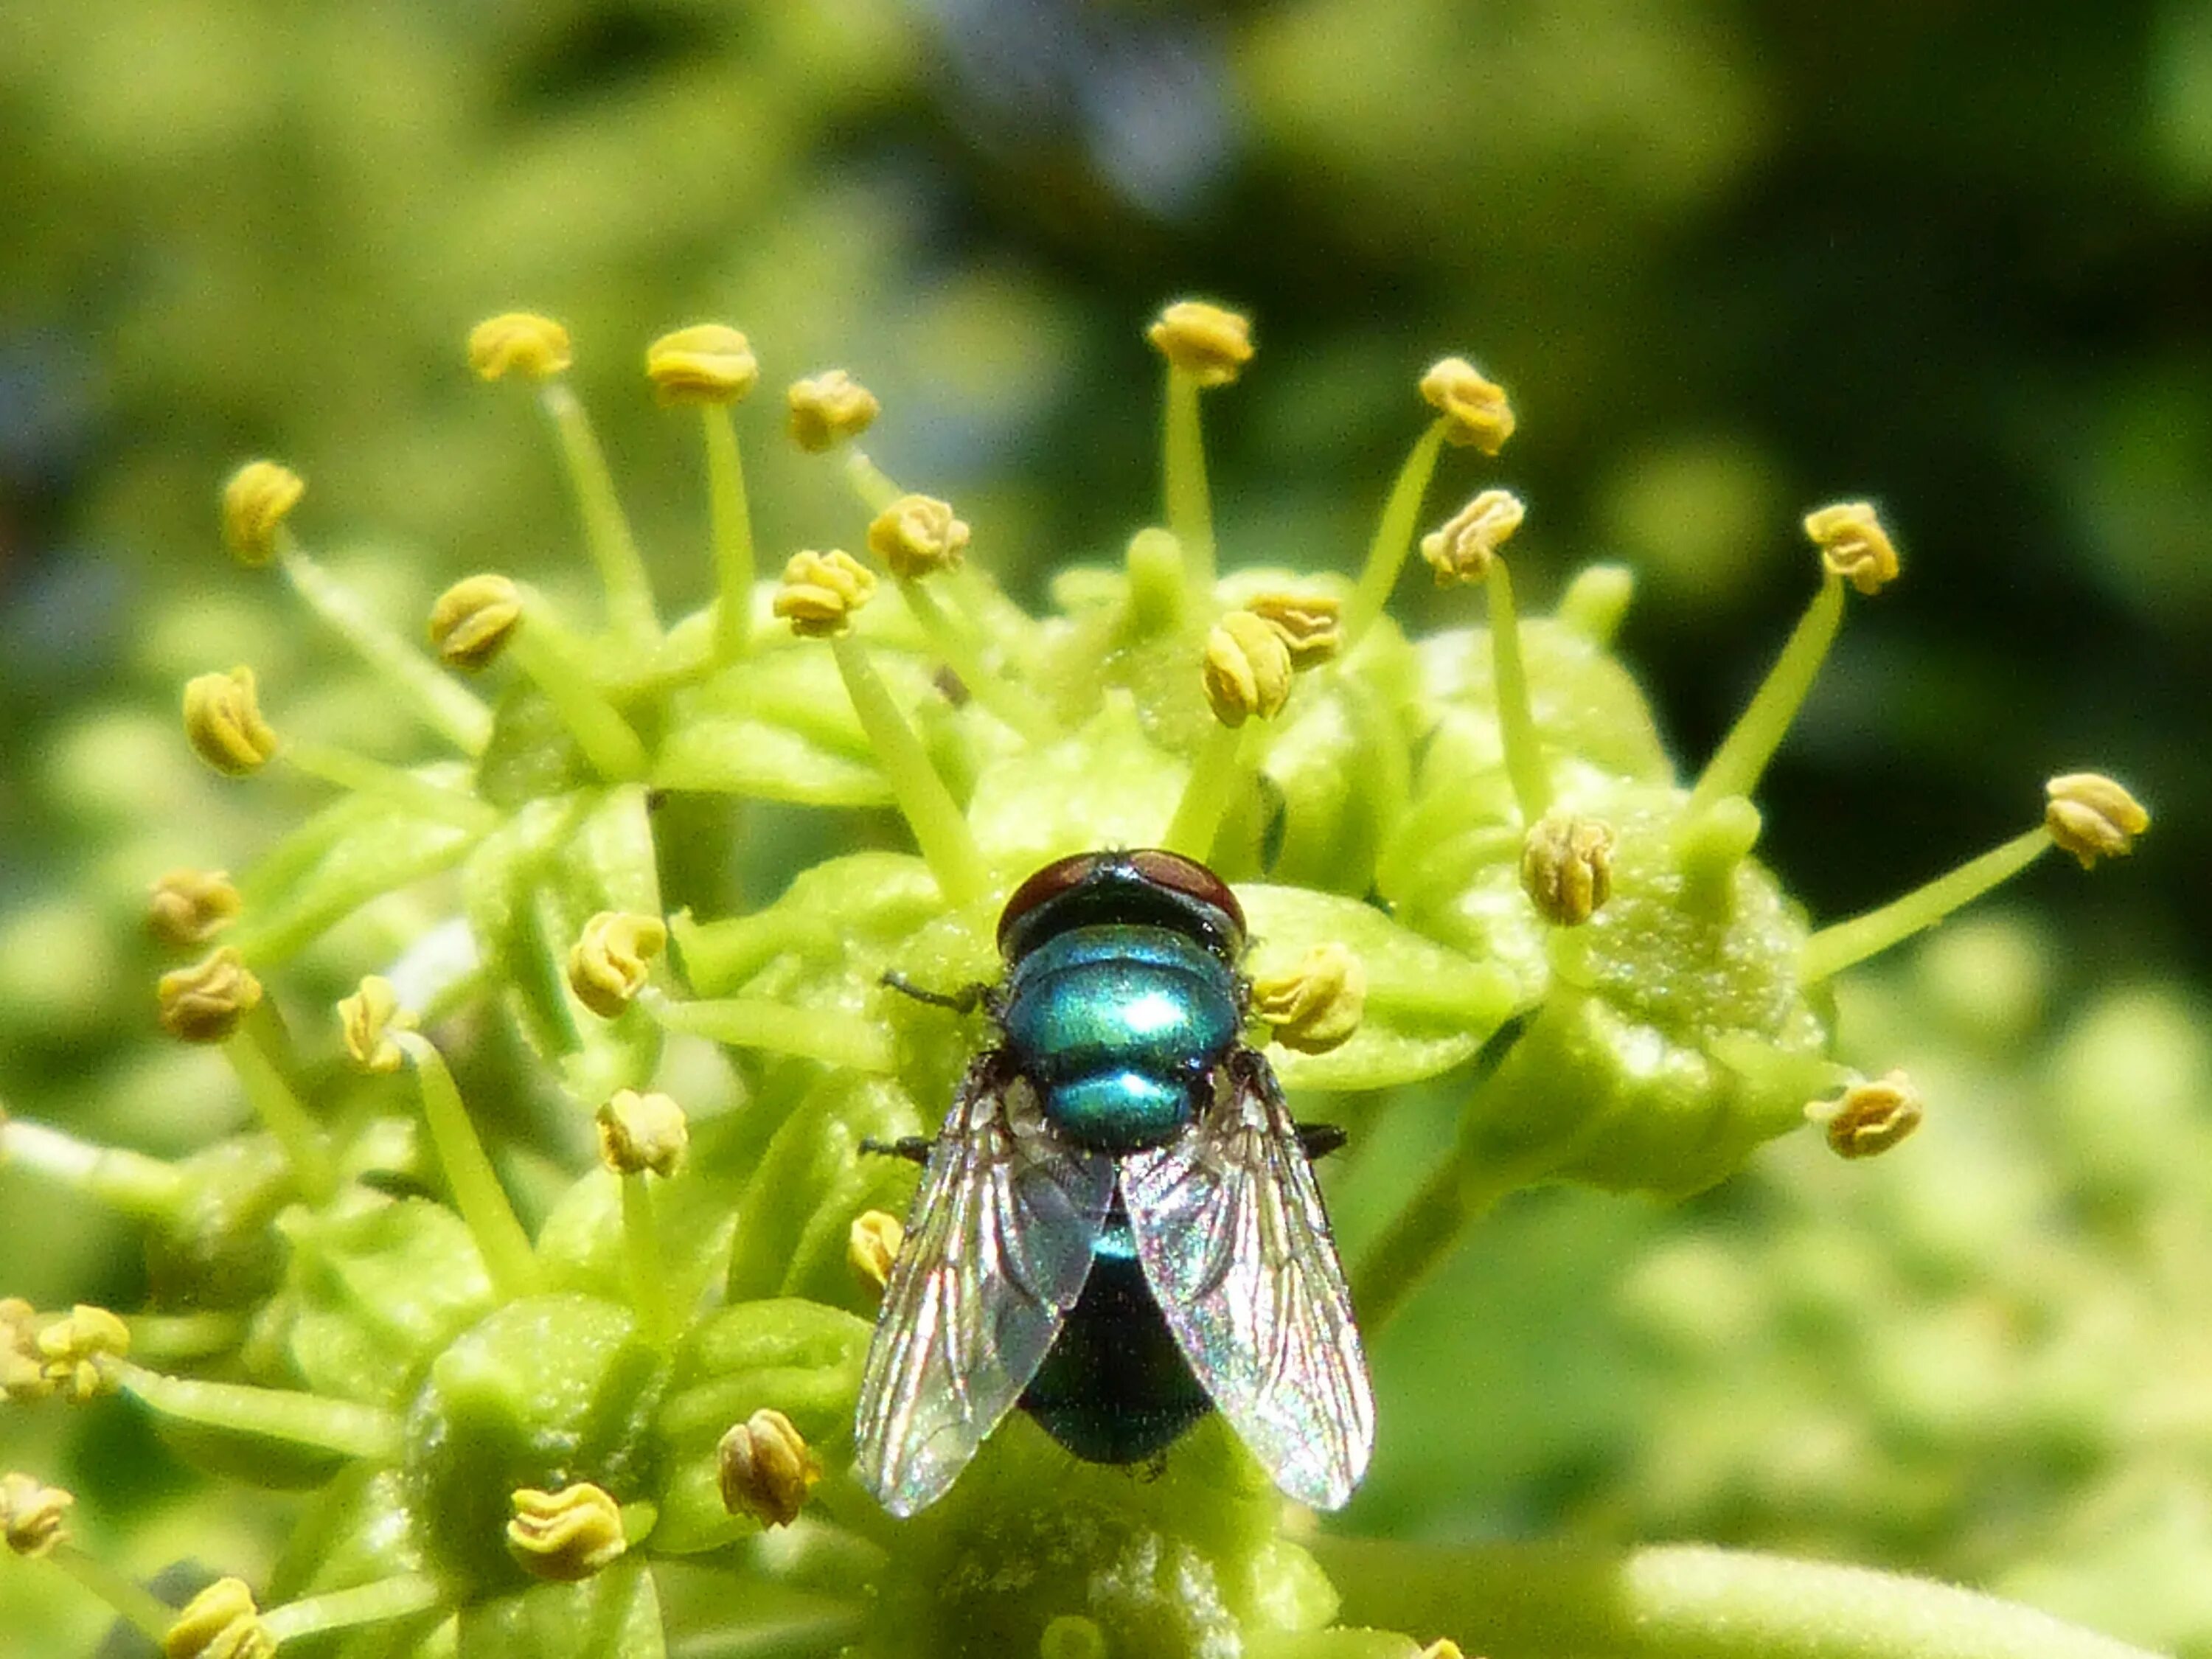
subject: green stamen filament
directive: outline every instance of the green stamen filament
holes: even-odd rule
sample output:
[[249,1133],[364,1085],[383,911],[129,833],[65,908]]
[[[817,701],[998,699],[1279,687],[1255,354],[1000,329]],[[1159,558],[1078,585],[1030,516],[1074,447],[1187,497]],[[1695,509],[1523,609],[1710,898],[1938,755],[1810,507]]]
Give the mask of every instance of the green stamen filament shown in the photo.
[[[937,580],[942,583],[973,636],[988,639],[1006,638],[1028,625],[1030,619],[1003,594],[988,574],[972,560],[967,560],[943,572]],[[842,466],[848,485],[872,517],[888,509],[908,493],[878,467],[866,453],[855,448],[848,452]]]
[[1215,723],[1194,759],[1191,774],[1160,845],[1168,849],[1204,862],[1237,792],[1256,763],[1264,724],[1255,720],[1237,729]]
[[630,643],[649,642],[658,636],[659,626],[647,575],[617,497],[607,464],[580,402],[563,380],[548,380],[540,388],[544,406],[555,426],[584,525],[587,546],[599,569],[614,631]]
[[118,1369],[120,1385],[157,1413],[205,1426],[276,1439],[377,1462],[397,1462],[403,1446],[402,1425],[398,1415],[374,1407],[296,1391],[167,1376],[124,1360]]
[[904,577],[896,579],[902,598],[931,645],[981,707],[1035,744],[1051,742],[1061,735],[1038,702],[985,665],[972,637],[949,617],[921,581]]
[[313,1204],[325,1201],[337,1191],[336,1171],[325,1133],[291,1088],[275,1057],[280,1048],[273,1015],[265,1001],[246,1018],[222,1046],[248,1100],[264,1126],[280,1146],[299,1181],[302,1194]]
[[535,1289],[538,1275],[534,1251],[484,1151],[456,1085],[438,1049],[417,1032],[393,1032],[394,1039],[412,1061],[426,1123],[459,1213],[469,1228],[493,1285],[502,1297],[513,1298]]
[[280,758],[301,772],[346,790],[373,795],[422,815],[477,832],[487,830],[498,823],[498,813],[466,793],[428,781],[402,769],[364,757],[338,746],[313,740],[287,738],[277,752]]
[[611,703],[595,689],[591,673],[559,629],[547,623],[542,605],[534,603],[507,646],[507,653],[544,696],[593,769],[610,781],[627,781],[644,776],[648,763],[642,743]]
[[126,1321],[131,1337],[131,1352],[143,1361],[158,1360],[176,1362],[214,1357],[238,1346],[248,1329],[246,1315],[213,1311],[191,1314],[131,1316]]
[[1169,634],[1180,627],[1187,612],[1189,592],[1183,550],[1175,534],[1156,526],[1139,531],[1129,541],[1124,562],[1127,578],[1127,602],[1129,629],[1138,638],[1152,638]]
[[875,465],[866,453],[854,447],[848,453],[842,466],[848,483],[872,516],[882,513],[896,502],[905,492]]
[[963,816],[933,766],[919,738],[904,720],[858,641],[849,634],[834,637],[830,643],[854,708],[877,760],[890,784],[893,795],[948,903],[957,908],[981,899],[988,886],[983,865]]
[[1348,651],[1382,614],[1412,546],[1419,512],[1448,429],[1449,421],[1440,416],[1416,441],[1395,481],[1377,526],[1355,594],[1343,618],[1341,632]]
[[1216,554],[1200,416],[1200,387],[1194,374],[1171,363],[1167,369],[1164,429],[1163,479],[1165,512],[1169,526],[1182,547],[1188,586],[1201,605],[1209,601],[1216,575]]
[[1486,580],[1498,721],[1506,768],[1524,823],[1534,825],[1550,806],[1549,782],[1541,758],[1517,627],[1517,616],[1506,563],[1501,557],[1491,560]]
[[1731,915],[1735,873],[1757,842],[1762,828],[1762,818],[1753,803],[1742,796],[1727,796],[1713,801],[1707,809],[1687,815],[1674,848],[1683,882],[1679,907],[1687,913],[1717,920]]
[[671,917],[669,925],[691,988],[699,995],[710,997],[737,986],[774,957],[787,951],[829,955],[839,948],[839,939],[827,921],[787,909],[773,909],[753,915],[697,923],[685,909]]
[[641,1336],[649,1346],[663,1351],[670,1345],[674,1331],[666,1277],[655,1227],[653,1197],[644,1172],[621,1176],[623,1227],[629,1281]]
[[65,1540],[57,1545],[46,1559],[158,1647],[177,1619],[178,1610],[163,1603],[132,1579]]
[[299,597],[388,684],[411,704],[426,722],[468,756],[482,754],[492,732],[492,716],[483,702],[379,620],[350,590],[335,580],[298,544],[289,531],[279,529],[279,566]]
[[790,1054],[872,1073],[886,1073],[892,1069],[891,1044],[884,1030],[871,1022],[830,1009],[802,1008],[765,999],[726,999],[678,1002],[656,997],[640,999],[655,1021],[667,1030],[695,1035],[730,1046]]
[[1367,1251],[1352,1276],[1352,1299],[1364,1330],[1379,1331],[1456,1244],[1467,1229],[1511,1184],[1474,1181],[1455,1153],[1437,1169],[1403,1206]]
[[140,1218],[160,1219],[172,1216],[186,1196],[186,1180],[171,1164],[135,1152],[95,1146],[43,1124],[15,1118],[0,1118],[0,1163],[13,1163],[96,1200],[123,1214]]
[[750,642],[752,597],[757,577],[756,556],[738,442],[729,406],[717,404],[701,406],[706,450],[711,528],[719,599],[715,618],[714,660],[726,665],[745,653]]
[[1695,812],[1726,795],[1750,795],[1802,703],[1841,623],[1844,600],[1842,579],[1828,573],[1820,592],[1797,624],[1771,670],[1698,779],[1688,805]]
[[1818,931],[1807,940],[1799,957],[1799,976],[1806,983],[1816,982],[1885,950],[1929,927],[2022,871],[2053,843],[2046,830],[2038,826],[1898,899],[1861,915]]
[[262,1626],[279,1644],[304,1636],[406,1618],[439,1607],[445,1594],[437,1579],[426,1573],[403,1574],[354,1588],[303,1599],[267,1611],[260,1617]]

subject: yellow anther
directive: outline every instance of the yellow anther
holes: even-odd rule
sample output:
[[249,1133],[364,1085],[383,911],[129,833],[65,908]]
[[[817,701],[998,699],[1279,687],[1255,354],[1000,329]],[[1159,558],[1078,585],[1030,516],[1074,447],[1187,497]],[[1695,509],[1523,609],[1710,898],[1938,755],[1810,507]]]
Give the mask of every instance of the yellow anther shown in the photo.
[[1824,566],[1832,574],[1850,582],[1861,594],[1874,594],[1899,574],[1899,555],[1871,504],[1863,501],[1834,503],[1808,514],[1803,520],[1803,529],[1820,551]]
[[1553,926],[1573,927],[1586,922],[1610,896],[1610,857],[1615,840],[1612,829],[1602,821],[1554,813],[1533,824],[1524,838],[1521,870],[1522,885],[1540,916]]
[[1270,1026],[1273,1042],[1297,1052],[1316,1054],[1333,1049],[1355,1034],[1363,1016],[1368,984],[1365,969],[1358,955],[1341,944],[1332,941],[1316,945],[1288,971],[1255,979],[1252,987],[1254,1012]]
[[955,517],[949,502],[915,493],[900,497],[872,521],[867,532],[867,545],[900,578],[919,578],[959,564],[970,538],[969,526]]
[[472,328],[467,343],[470,367],[483,380],[495,382],[512,372],[542,380],[566,371],[573,360],[568,332],[558,323],[540,314],[509,312],[486,319]]
[[1824,1127],[1828,1145],[1838,1155],[1849,1159],[1873,1156],[1898,1144],[1917,1128],[1924,1115],[1922,1099],[1903,1070],[1893,1070],[1880,1079],[1852,1085],[1838,1100],[1810,1102],[1804,1109],[1808,1120]]
[[370,1073],[389,1073],[400,1069],[405,1056],[392,1033],[416,1029],[416,1016],[399,1006],[394,988],[382,976],[365,976],[355,995],[342,1000],[337,1004],[345,1048],[355,1064]]
[[242,897],[223,871],[206,872],[181,868],[165,872],[153,885],[148,911],[149,926],[157,939],[179,947],[204,944],[237,917],[242,908]]
[[40,1320],[31,1304],[19,1297],[0,1298],[0,1395],[19,1404],[46,1398],[54,1389],[46,1374],[44,1357],[38,1346]]
[[118,1363],[129,1353],[130,1335],[122,1321],[106,1309],[79,1304],[68,1315],[46,1324],[37,1334],[36,1344],[47,1383],[78,1404],[114,1391]]
[[1283,640],[1295,670],[1305,670],[1336,657],[1342,644],[1340,624],[1340,602],[1327,595],[1270,592],[1251,598],[1245,608],[1274,629]]
[[1281,633],[1252,611],[1239,610],[1227,612],[1209,632],[1205,649],[1203,670],[1204,691],[1215,714],[1225,726],[1238,727],[1251,717],[1270,718],[1281,710],[1291,688],[1293,672],[1291,651]]
[[2099,858],[2124,856],[2132,851],[2134,838],[2148,830],[2149,814],[2121,785],[2104,775],[2085,773],[2054,776],[2046,785],[2045,828],[2057,846],[2076,857],[2084,869],[2092,868]]
[[732,1515],[748,1514],[770,1527],[788,1525],[798,1516],[810,1491],[822,1478],[822,1466],[787,1416],[772,1408],[761,1408],[726,1433],[717,1448],[718,1480],[725,1507]]
[[1422,556],[1433,568],[1438,586],[1483,580],[1498,550],[1517,530],[1525,518],[1525,506],[1514,493],[1499,488],[1481,490],[1438,529],[1423,537],[1419,546]]
[[1420,1650],[1416,1659],[1465,1659],[1462,1651],[1456,1643],[1447,1638],[1440,1638]]
[[1516,429],[1516,418],[1504,390],[1463,358],[1450,356],[1434,363],[1419,381],[1420,395],[1449,420],[1444,440],[1456,447],[1470,447],[1494,457]]
[[250,568],[266,565],[276,555],[276,534],[283,522],[304,494],[304,480],[292,470],[273,460],[258,459],[241,465],[227,481],[222,495],[221,518],[223,539],[234,556]]
[[619,1175],[634,1175],[649,1171],[665,1178],[675,1175],[688,1150],[688,1118],[674,1099],[663,1092],[641,1093],[627,1089],[618,1091],[600,1107],[595,1118],[600,1160],[605,1167]]
[[596,1485],[582,1481],[551,1492],[524,1487],[511,1493],[513,1516],[505,1532],[511,1553],[532,1576],[554,1582],[572,1583],[589,1578],[621,1556],[627,1548],[619,1506],[611,1494]]
[[27,1474],[12,1472],[0,1476],[0,1535],[11,1553],[30,1559],[43,1557],[63,1540],[65,1515],[76,1501],[72,1494],[62,1489],[47,1486]]
[[510,578],[487,572],[460,580],[441,594],[432,607],[428,625],[428,640],[437,653],[447,664],[466,672],[481,671],[495,659],[523,619],[521,592]]
[[209,1586],[189,1602],[161,1639],[164,1659],[272,1659],[278,1644],[262,1622],[259,1611],[248,1586],[240,1578],[225,1577]]
[[787,390],[789,434],[804,450],[820,453],[864,432],[880,413],[881,404],[875,396],[841,368],[793,382]]
[[255,678],[251,669],[241,665],[227,673],[210,673],[193,678],[185,687],[182,707],[186,735],[195,752],[210,767],[230,776],[249,775],[266,763],[277,749],[276,735],[263,719],[257,703]]
[[578,1000],[597,1015],[611,1019],[619,1016],[647,982],[649,962],[664,949],[667,935],[665,923],[657,917],[629,913],[601,912],[591,917],[567,959],[567,981]]
[[856,1217],[848,1230],[848,1261],[861,1279],[879,1289],[884,1285],[904,1241],[904,1230],[898,1218],[886,1212],[871,1209]]
[[659,337],[647,349],[646,371],[661,404],[726,404],[742,399],[751,391],[758,379],[759,367],[744,334],[731,326],[709,323],[679,329]]
[[216,1042],[229,1037],[244,1017],[261,1002],[263,988],[234,948],[221,947],[191,965],[162,975],[156,987],[160,1023],[172,1035],[187,1042]]
[[797,553],[787,562],[772,605],[773,614],[789,622],[794,633],[803,637],[824,637],[845,632],[852,613],[868,602],[876,586],[875,577],[860,563],[839,549],[824,553],[806,550]]
[[1249,319],[1242,314],[1206,302],[1185,301],[1168,305],[1147,330],[1147,339],[1174,367],[1191,375],[1200,387],[1214,388],[1233,382],[1254,355]]

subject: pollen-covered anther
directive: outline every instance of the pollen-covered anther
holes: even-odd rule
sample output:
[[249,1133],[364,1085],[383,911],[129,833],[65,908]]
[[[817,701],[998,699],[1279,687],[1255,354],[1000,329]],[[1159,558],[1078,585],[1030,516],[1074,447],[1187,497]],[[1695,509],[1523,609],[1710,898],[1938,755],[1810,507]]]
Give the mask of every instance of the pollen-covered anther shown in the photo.
[[607,1491],[590,1482],[579,1482],[552,1492],[522,1487],[510,1494],[513,1516],[505,1531],[510,1551],[520,1565],[533,1576],[553,1582],[573,1583],[589,1578],[620,1557],[627,1548],[619,1506]]
[[378,975],[364,976],[356,994],[337,1003],[344,1045],[353,1062],[367,1073],[383,1074],[398,1071],[405,1057],[393,1033],[414,1030],[418,1021],[413,1012],[402,1007],[390,981]]
[[1291,651],[1280,631],[1250,611],[1240,610],[1228,611],[1209,632],[1204,654],[1203,681],[1206,696],[1217,718],[1226,726],[1238,727],[1251,717],[1271,718],[1281,710],[1292,687],[1293,668]]
[[864,433],[881,411],[880,400],[842,369],[835,369],[793,382],[787,390],[788,432],[801,448],[817,453]]
[[224,945],[190,966],[162,975],[156,985],[160,1023],[167,1032],[182,1041],[200,1043],[220,1042],[231,1036],[240,1022],[262,1000],[263,988],[235,949]]
[[488,572],[462,579],[446,590],[433,605],[428,623],[428,636],[434,650],[447,665],[471,673],[488,667],[505,647],[523,619],[523,601],[517,585],[505,575]]
[[1433,568],[1438,586],[1483,580],[1499,550],[1516,532],[1525,518],[1525,504],[1511,491],[1492,488],[1480,492],[1437,530],[1423,537],[1419,548],[1425,561]]
[[663,404],[727,404],[745,398],[757,382],[760,367],[744,333],[726,325],[708,323],[685,327],[660,337],[647,349],[645,370]]
[[229,776],[246,776],[257,771],[272,757],[277,747],[276,735],[262,717],[258,704],[255,678],[251,668],[241,665],[227,673],[214,672],[196,677],[186,684],[181,702],[186,736],[196,754],[211,768]]
[[541,314],[519,312],[498,314],[475,325],[468,338],[468,357],[471,369],[484,381],[496,381],[513,371],[539,381],[564,372],[574,361],[569,335],[560,324]]
[[636,1175],[649,1171],[665,1179],[678,1172],[688,1149],[688,1119],[678,1103],[665,1093],[620,1090],[599,1108],[595,1119],[600,1161],[604,1167],[619,1175]]
[[76,1500],[66,1490],[45,1486],[30,1475],[14,1471],[0,1476],[0,1537],[11,1553],[27,1559],[39,1559],[49,1553],[64,1538],[65,1516]]
[[36,1344],[40,1322],[33,1305],[21,1297],[0,1298],[0,1396],[14,1403],[27,1403],[48,1397],[54,1388],[45,1374],[44,1358]]
[[1824,566],[1833,574],[1850,582],[1861,594],[1875,594],[1899,574],[1899,555],[1871,504],[1863,501],[1833,503],[1808,514],[1802,522],[1806,532],[1820,551]]
[[1238,313],[1203,301],[1184,301],[1168,305],[1147,330],[1146,337],[1173,367],[1190,375],[1200,387],[1213,388],[1234,382],[1254,355],[1249,319]]
[[2077,859],[2084,869],[2091,868],[2100,858],[2124,856],[2132,851],[2135,837],[2148,830],[2149,813],[2118,781],[2102,775],[2084,772],[2051,778],[2046,786],[2045,828],[2054,843]]
[[1341,648],[1340,602],[1327,595],[1270,592],[1250,599],[1245,608],[1275,630],[1285,644],[1294,669],[1302,671],[1334,659]]
[[567,979],[571,990],[586,1008],[609,1020],[619,1016],[643,988],[648,976],[650,962],[666,945],[667,927],[659,918],[632,913],[601,912],[590,918],[567,959]]
[[1270,1026],[1273,1042],[1299,1053],[1319,1054],[1340,1046],[1354,1034],[1362,1020],[1368,987],[1367,973],[1359,957],[1343,944],[1329,941],[1316,945],[1287,972],[1255,978],[1252,984],[1253,1012]]
[[166,872],[152,885],[148,910],[148,926],[162,942],[180,947],[204,944],[237,917],[242,909],[242,897],[224,872],[180,868]]
[[794,634],[803,637],[826,637],[846,632],[852,614],[870,600],[877,583],[872,573],[840,549],[824,553],[805,549],[788,560],[772,604],[773,615],[789,622]]
[[239,467],[226,482],[222,494],[221,520],[224,544],[240,563],[257,568],[268,564],[276,553],[278,528],[304,494],[305,483],[296,472],[273,459],[255,459]]
[[1421,396],[1448,419],[1444,440],[1456,447],[1475,447],[1486,455],[1495,456],[1516,429],[1516,418],[1504,388],[1488,379],[1468,360],[1452,356],[1435,362],[1419,382]]
[[69,1314],[44,1325],[36,1334],[36,1345],[46,1380],[54,1390],[79,1404],[114,1391],[118,1363],[129,1354],[130,1332],[119,1318],[106,1309],[79,1304]]
[[848,1231],[848,1260],[858,1277],[878,1290],[885,1285],[904,1239],[904,1226],[896,1216],[880,1210],[869,1210],[854,1218]]
[[1421,1650],[1416,1659],[1464,1659],[1463,1651],[1456,1643],[1447,1638],[1441,1638]]
[[1853,1159],[1875,1155],[1899,1143],[1918,1127],[1924,1115],[1923,1099],[1902,1070],[1893,1070],[1877,1079],[1859,1082],[1848,1088],[1838,1099],[1812,1102],[1805,1109],[1807,1119],[1823,1127],[1829,1146],[1840,1157]]
[[778,1410],[763,1407],[725,1433],[717,1448],[717,1472],[721,1498],[729,1514],[752,1516],[768,1527],[787,1526],[797,1518],[811,1489],[822,1478],[821,1463],[789,1419]]
[[867,532],[867,545],[900,578],[915,579],[959,565],[970,538],[969,526],[955,516],[949,502],[923,495],[909,494],[899,498],[872,521]]
[[1587,921],[1609,898],[1613,831],[1603,821],[1553,813],[1531,827],[1524,839],[1521,870],[1522,885],[1540,916],[1553,926],[1573,927]]
[[276,1638],[267,1630],[249,1587],[239,1577],[225,1577],[205,1588],[188,1603],[162,1638],[161,1650],[165,1659],[272,1659],[277,1650]]

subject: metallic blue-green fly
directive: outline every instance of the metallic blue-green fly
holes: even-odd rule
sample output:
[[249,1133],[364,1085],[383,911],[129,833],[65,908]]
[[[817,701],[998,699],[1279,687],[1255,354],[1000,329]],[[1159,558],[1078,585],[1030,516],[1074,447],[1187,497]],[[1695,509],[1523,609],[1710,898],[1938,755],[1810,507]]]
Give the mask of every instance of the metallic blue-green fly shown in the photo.
[[998,923],[1004,981],[956,998],[900,988],[954,1007],[983,1003],[1001,1039],[974,1058],[936,1137],[889,1148],[927,1163],[868,1354],[855,1417],[859,1477],[892,1514],[909,1516],[939,1498],[1006,1414],[1018,1404],[1078,1458],[1114,1464],[1159,1455],[1211,1408],[1218,1409],[1286,1496],[1322,1510],[1341,1507],[1365,1472],[1375,1417],[1364,1352],[1310,1160],[1341,1140],[1333,1130],[1296,1125],[1265,1057],[1240,1042],[1249,990],[1239,970],[1246,923],[1231,889],[1203,865],[1159,849],[1085,854],[1046,866],[1014,891]]

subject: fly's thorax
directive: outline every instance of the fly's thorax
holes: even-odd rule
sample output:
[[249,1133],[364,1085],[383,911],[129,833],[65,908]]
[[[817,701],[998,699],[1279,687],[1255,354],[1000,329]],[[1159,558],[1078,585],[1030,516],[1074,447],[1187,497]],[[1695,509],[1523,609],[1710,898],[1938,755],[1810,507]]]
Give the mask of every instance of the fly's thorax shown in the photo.
[[1240,1022],[1236,975],[1220,957],[1195,940],[1164,927],[1117,924],[1079,927],[1056,935],[1016,959],[1007,981],[1003,1017],[1006,1048],[1023,1074],[1034,1082],[1044,1115],[1080,1145],[1117,1152],[1162,1143],[1189,1124],[1202,1081],[1237,1041]]

